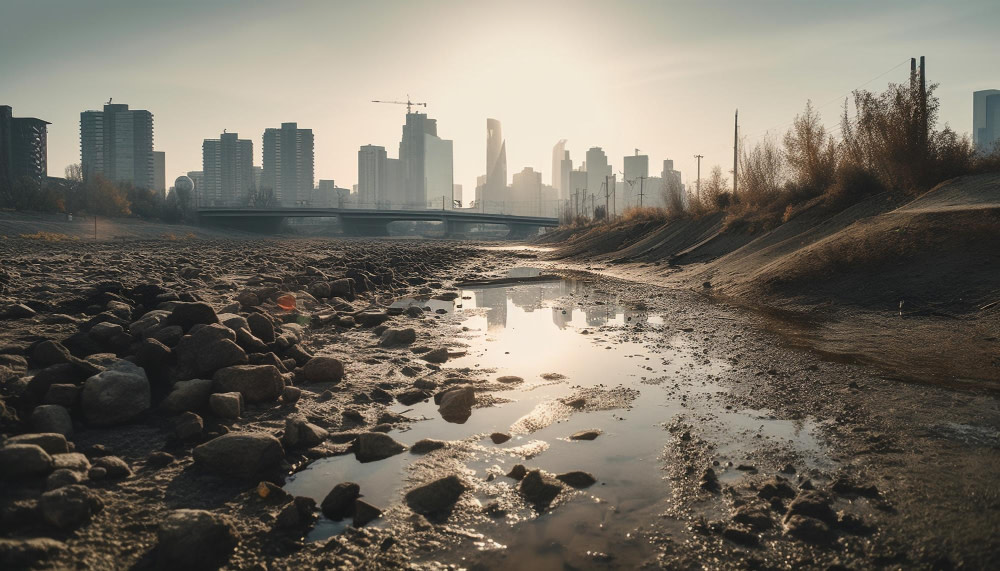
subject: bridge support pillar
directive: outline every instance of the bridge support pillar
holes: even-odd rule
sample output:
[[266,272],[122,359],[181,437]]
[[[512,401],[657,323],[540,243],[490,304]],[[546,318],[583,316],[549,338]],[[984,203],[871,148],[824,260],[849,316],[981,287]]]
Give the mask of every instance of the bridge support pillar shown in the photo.
[[508,239],[526,239],[539,231],[537,225],[520,223],[510,223],[509,228]]
[[247,232],[265,234],[276,234],[281,231],[285,218],[280,216],[246,217],[215,217],[199,216],[199,225],[210,226],[223,227]]
[[465,237],[469,232],[471,224],[470,223],[454,221],[449,219],[445,221],[445,237],[452,238],[458,238]]
[[356,219],[352,217],[341,216],[341,221],[344,233],[351,236],[388,236],[388,221],[384,220]]

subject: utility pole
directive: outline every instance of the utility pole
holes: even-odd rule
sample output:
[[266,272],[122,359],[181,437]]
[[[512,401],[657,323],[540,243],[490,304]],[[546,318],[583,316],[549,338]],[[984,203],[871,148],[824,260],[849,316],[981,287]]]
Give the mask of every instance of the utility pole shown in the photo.
[[703,157],[703,155],[698,154],[693,157],[697,159],[697,167],[696,190],[696,197],[700,203],[700,162]]
[[734,130],[734,155],[733,172],[734,176],[733,183],[733,198],[735,199],[737,195],[738,179],[738,108],[735,115]]

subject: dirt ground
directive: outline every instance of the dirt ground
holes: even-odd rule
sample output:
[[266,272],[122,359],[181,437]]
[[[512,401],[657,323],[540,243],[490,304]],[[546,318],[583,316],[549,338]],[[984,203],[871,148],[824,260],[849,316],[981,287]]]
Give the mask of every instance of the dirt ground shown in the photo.
[[[91,427],[74,413],[73,446],[92,460],[113,453],[133,470],[127,478],[83,479],[105,506],[83,525],[56,530],[37,515],[46,479],[3,483],[0,558],[8,568],[163,568],[157,529],[172,510],[194,507],[227,517],[240,539],[224,567],[235,569],[364,568],[774,568],[860,568],[987,569],[1000,567],[1000,489],[994,479],[1000,464],[1000,410],[995,392],[982,383],[909,383],[914,364],[851,358],[849,349],[829,351],[798,335],[818,328],[796,316],[751,311],[722,298],[649,279],[653,265],[613,266],[546,260],[544,251],[483,249],[469,243],[378,240],[210,240],[48,243],[13,238],[0,242],[0,305],[25,303],[35,315],[3,320],[0,355],[29,356],[42,339],[64,340],[91,327],[112,300],[127,304],[134,320],[150,308],[140,286],[153,284],[182,299],[207,301],[220,313],[248,290],[260,293],[261,306],[234,306],[241,315],[262,311],[277,318],[284,332],[301,325],[300,358],[323,354],[343,361],[347,373],[340,382],[304,382],[302,364],[292,362],[284,381],[302,389],[300,400],[251,403],[238,420],[225,420],[202,411],[205,427],[196,438],[179,442],[173,433],[177,416],[155,407],[130,423],[108,428]],[[456,314],[391,315],[379,326],[363,325],[361,314],[382,312],[396,297],[455,298],[462,282],[503,278],[511,268],[528,265],[582,279],[623,305],[661,316],[663,325],[638,333],[611,328],[606,335],[635,335],[660,346],[679,339],[701,360],[726,364],[710,381],[724,389],[716,394],[695,390],[706,378],[696,367],[676,379],[667,396],[684,410],[647,429],[662,434],[662,452],[657,458],[664,494],[604,536],[600,519],[592,521],[587,492],[566,488],[547,509],[534,509],[515,481],[500,473],[484,477],[467,470],[469,461],[491,453],[484,434],[455,440],[413,461],[404,486],[407,491],[447,475],[458,476],[465,490],[445,512],[419,516],[403,501],[383,506],[381,525],[347,529],[327,539],[306,540],[313,519],[288,528],[277,523],[292,499],[260,482],[280,483],[318,460],[351,453],[360,434],[418,426],[423,420],[389,411],[389,401],[415,389],[443,393],[452,386],[473,387],[476,411],[502,405],[508,387],[488,370],[449,368],[418,357],[436,348],[464,351],[462,322]],[[192,449],[226,432],[283,434],[293,413],[330,433],[321,443],[306,449],[288,449],[274,473],[221,476],[194,464]],[[752,428],[733,429],[722,422],[728,410],[766,410],[760,423],[808,424],[823,450],[821,463],[810,462]],[[4,376],[5,437],[29,431],[23,379],[38,372],[33,368]],[[352,299],[308,295],[315,282],[350,277],[359,287]],[[600,390],[585,401],[629,417],[629,396]],[[415,329],[415,344],[383,347],[378,334],[385,327]],[[576,521],[565,530],[547,529],[543,543],[524,551],[541,523],[565,521],[560,512]],[[283,291],[297,294],[296,310],[281,310],[274,301]],[[42,552],[24,547],[29,538],[54,538],[58,543]],[[508,452],[531,468],[538,449]],[[584,412],[559,401],[552,408],[569,417]],[[134,355],[135,345],[118,345],[118,358]],[[174,460],[165,466],[156,461],[156,452],[168,452]],[[572,299],[586,308],[600,302],[583,296]],[[953,328],[936,332],[959,345]]]

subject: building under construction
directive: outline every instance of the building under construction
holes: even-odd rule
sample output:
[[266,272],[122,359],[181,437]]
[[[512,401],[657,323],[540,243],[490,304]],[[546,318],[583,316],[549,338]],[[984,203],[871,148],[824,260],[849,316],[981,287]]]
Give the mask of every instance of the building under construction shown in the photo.
[[15,183],[25,177],[40,182],[47,176],[47,121],[35,118],[13,118],[11,106],[2,105],[0,109],[0,196],[9,196]]

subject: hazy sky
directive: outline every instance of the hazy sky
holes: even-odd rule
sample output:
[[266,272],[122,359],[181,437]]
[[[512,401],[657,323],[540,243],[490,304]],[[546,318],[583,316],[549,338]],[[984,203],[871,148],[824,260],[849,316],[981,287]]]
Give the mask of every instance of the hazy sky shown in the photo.
[[486,117],[500,119],[507,144],[509,174],[531,165],[550,181],[552,146],[563,137],[577,166],[590,146],[603,146],[617,172],[635,147],[650,155],[650,174],[658,174],[664,158],[674,159],[685,180],[694,180],[696,152],[705,155],[702,168],[732,162],[732,112],[739,106],[742,131],[751,141],[769,130],[780,133],[811,98],[829,126],[835,126],[842,101],[851,90],[900,65],[866,87],[907,80],[909,56],[927,56],[929,80],[940,83],[941,119],[963,134],[971,129],[972,90],[1000,87],[1000,3],[995,0],[935,2],[774,1],[770,2],[565,1],[456,1],[272,2],[216,0],[158,2],[130,0],[0,0],[0,104],[13,105],[15,116],[35,116],[49,121],[49,174],[62,177],[64,166],[79,161],[79,112],[99,108],[109,99],[153,112],[155,149],[166,152],[167,184],[180,174],[201,168],[201,142],[228,129],[254,141],[255,163],[260,165],[262,130],[293,120],[315,132],[316,179],[334,179],[342,187],[357,183],[357,147],[376,143],[396,157],[405,107],[370,103],[371,98],[425,101],[442,137],[454,140],[455,182],[464,185],[466,200],[485,166]]

